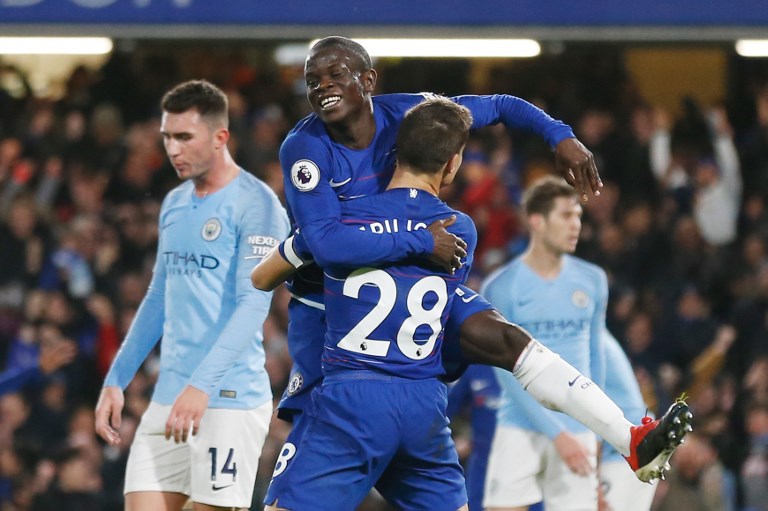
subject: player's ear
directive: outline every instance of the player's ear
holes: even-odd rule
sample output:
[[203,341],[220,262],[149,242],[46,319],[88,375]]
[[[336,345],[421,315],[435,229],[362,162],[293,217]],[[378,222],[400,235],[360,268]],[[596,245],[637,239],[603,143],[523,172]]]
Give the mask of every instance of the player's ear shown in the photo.
[[363,73],[361,78],[363,83],[364,91],[369,93],[373,93],[375,89],[377,78],[377,73],[375,69],[371,68]]
[[450,157],[444,166],[442,171],[442,175],[441,184],[446,185],[452,183],[461,165],[462,158],[460,152]]
[[219,128],[214,134],[214,146],[217,150],[227,146],[230,136],[230,131],[224,128]]
[[528,222],[530,226],[531,230],[536,230],[541,228],[544,222],[544,216],[538,213],[533,213],[528,216]]
[[447,172],[451,175],[455,175],[458,171],[461,165],[462,161],[462,157],[461,153],[456,153],[450,157],[447,163]]

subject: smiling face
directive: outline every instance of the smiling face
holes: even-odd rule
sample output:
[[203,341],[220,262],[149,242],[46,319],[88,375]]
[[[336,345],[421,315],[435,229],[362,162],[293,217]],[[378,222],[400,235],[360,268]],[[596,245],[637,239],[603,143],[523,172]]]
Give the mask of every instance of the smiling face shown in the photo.
[[217,147],[222,144],[220,138],[226,134],[226,130],[222,128],[215,131],[196,109],[191,109],[181,113],[164,112],[162,116],[161,132],[165,149],[170,161],[180,178],[184,180],[201,178],[213,167]]
[[331,124],[345,121],[363,112],[370,112],[370,95],[375,87],[376,75],[374,70],[365,68],[359,57],[343,47],[328,46],[311,51],[305,63],[305,79],[307,87],[307,97],[313,110],[323,122]]
[[543,246],[552,253],[558,255],[575,252],[579,237],[581,228],[582,207],[576,197],[556,197],[552,208],[547,215],[535,214],[532,218],[532,232],[539,237]]

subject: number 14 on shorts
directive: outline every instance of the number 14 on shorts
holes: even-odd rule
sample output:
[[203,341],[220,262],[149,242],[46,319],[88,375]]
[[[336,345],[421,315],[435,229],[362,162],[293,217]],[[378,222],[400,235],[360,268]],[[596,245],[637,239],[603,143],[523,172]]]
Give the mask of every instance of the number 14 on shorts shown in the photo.
[[[237,469],[235,461],[233,463],[234,453],[234,449],[230,448],[227,455],[226,460],[220,470],[217,462],[218,456],[218,449],[212,446],[208,451],[211,457],[211,481],[217,481],[217,474],[224,474],[231,475],[233,484],[236,480]],[[217,488],[215,484],[213,490],[221,489],[223,488]]]

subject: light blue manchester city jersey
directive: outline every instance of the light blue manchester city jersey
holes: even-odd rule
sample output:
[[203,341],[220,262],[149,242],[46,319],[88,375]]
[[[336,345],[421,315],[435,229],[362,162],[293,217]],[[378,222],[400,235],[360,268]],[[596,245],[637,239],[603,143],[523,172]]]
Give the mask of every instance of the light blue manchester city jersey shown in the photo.
[[[561,271],[555,279],[544,279],[525,264],[521,256],[499,269],[484,282],[481,292],[501,313],[504,317],[529,331],[534,337],[599,385],[604,385],[605,369],[601,333],[605,326],[605,314],[608,292],[606,275],[599,267],[571,256],[564,256]],[[566,415],[546,409],[525,391],[511,373],[498,369],[497,376],[503,391],[503,398],[498,417],[499,423],[540,432],[552,438],[564,430],[572,432],[588,431],[586,427]],[[588,381],[576,381],[569,384],[585,385]]]
[[158,339],[162,336],[160,373],[152,400],[162,404],[171,404],[185,385],[190,384],[211,395],[210,408],[252,409],[271,399],[270,385],[264,366],[265,360],[262,344],[262,327],[270,306],[271,294],[255,290],[250,283],[250,271],[269,251],[288,235],[289,225],[286,213],[273,192],[263,183],[242,169],[239,175],[224,188],[204,198],[196,197],[192,181],[185,182],[170,192],[163,202],[159,222],[159,243],[152,281],[135,319],[105,381],[105,385],[118,385],[125,388]]

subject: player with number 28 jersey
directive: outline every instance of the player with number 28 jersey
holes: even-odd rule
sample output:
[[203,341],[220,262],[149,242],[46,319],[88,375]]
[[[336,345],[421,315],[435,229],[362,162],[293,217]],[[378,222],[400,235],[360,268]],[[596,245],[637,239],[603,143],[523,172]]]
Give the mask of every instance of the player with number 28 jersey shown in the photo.
[[[398,137],[398,165],[388,191],[342,204],[342,222],[374,236],[391,232],[424,230],[431,222],[455,216],[455,222],[446,225],[449,232],[465,240],[467,254],[458,270],[450,273],[415,257],[395,263],[359,268],[346,264],[324,265],[324,298],[327,326],[322,360],[323,384],[315,388],[298,427],[302,432],[292,431],[277,463],[265,502],[270,509],[354,510],[374,485],[398,509],[459,509],[467,503],[464,479],[446,417],[447,389],[438,377],[443,374],[440,346],[452,299],[468,272],[478,236],[469,216],[451,209],[436,196],[441,185],[451,183],[461,163],[461,155],[472,119],[470,111],[445,98],[426,99],[407,113]],[[282,244],[280,254],[287,261],[304,260],[309,256],[300,234]]]
[[428,267],[421,261],[405,261],[395,266],[351,270],[345,267],[327,268],[325,272],[325,298],[327,329],[323,360],[323,372],[327,377],[342,369],[370,369],[407,378],[418,379],[438,377],[443,373],[439,347],[442,340],[443,326],[448,317],[450,299],[466,274],[476,242],[476,232],[473,223],[465,214],[454,211],[436,197],[421,190],[400,188],[388,191],[383,194],[347,202],[342,206],[344,222],[374,233],[397,229],[412,230],[423,229],[433,221],[455,214],[458,221],[448,230],[468,242],[468,261],[454,276],[436,274],[437,269]]

